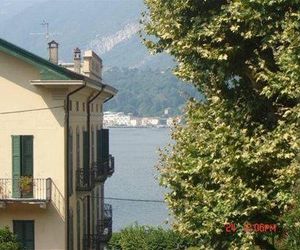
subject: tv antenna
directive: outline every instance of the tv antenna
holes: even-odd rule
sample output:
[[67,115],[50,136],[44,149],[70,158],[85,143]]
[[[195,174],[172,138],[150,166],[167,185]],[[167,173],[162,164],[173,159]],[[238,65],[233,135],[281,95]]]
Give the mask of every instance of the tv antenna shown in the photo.
[[45,28],[45,32],[39,33],[30,33],[30,35],[44,35],[47,43],[50,42],[50,36],[58,35],[61,33],[50,33],[49,30],[49,25],[50,25],[46,20],[42,20],[44,21],[39,25],[41,25]]

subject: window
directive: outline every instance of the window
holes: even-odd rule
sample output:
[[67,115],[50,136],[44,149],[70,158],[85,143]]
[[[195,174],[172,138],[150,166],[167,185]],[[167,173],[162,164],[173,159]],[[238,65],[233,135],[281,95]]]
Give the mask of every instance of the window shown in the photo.
[[89,159],[88,158],[89,151],[88,136],[88,132],[83,130],[85,129],[83,127],[82,131],[83,141],[82,139],[83,145],[83,167],[86,171],[87,170],[89,169],[88,162]]
[[34,244],[34,221],[13,220],[13,230],[14,234],[16,234],[18,240],[21,244],[22,245],[22,249],[30,250],[34,250],[35,249]]
[[95,137],[94,128],[92,125],[91,132],[91,158],[92,162],[95,162]]
[[104,162],[108,160],[109,158],[109,130],[107,129],[101,129],[97,131],[97,161],[100,162]]
[[80,205],[80,201],[77,201],[77,249],[79,250],[81,249],[80,245],[81,247],[81,226],[80,228],[81,222],[81,216],[80,212],[81,214]]
[[77,100],[76,105],[76,110],[78,113],[79,109],[79,102]]
[[73,132],[71,127],[69,130],[69,167],[68,171],[69,169],[68,175],[69,173],[69,195],[70,197],[73,193]]
[[31,186],[27,190],[21,191],[19,187],[20,178],[25,177],[33,177],[33,136],[16,136],[12,136],[12,162],[13,184],[13,198],[33,198],[33,182],[31,182]]
[[80,136],[79,129],[77,126],[76,133],[76,165],[77,169],[80,168]]
[[84,113],[85,111],[85,102],[82,103],[82,109]]
[[93,197],[91,201],[92,201],[92,234],[94,234],[95,230],[95,200],[96,200],[94,196],[95,196],[95,193],[93,189],[92,191],[92,197]]
[[94,112],[94,104],[91,104],[91,112]]
[[97,103],[96,105],[96,111],[98,114],[99,111],[99,107]]
[[69,104],[69,110],[72,111],[72,101],[70,99]]
[[100,218],[100,193],[99,188],[101,187],[97,187],[96,192],[96,212],[97,220],[101,219]]
[[83,227],[82,231],[83,235],[87,234],[87,230],[86,232],[87,228],[86,226],[87,224],[87,213],[86,204],[87,206],[86,202],[87,200],[86,197],[83,201],[83,225],[82,223]]
[[73,211],[74,210],[70,209],[69,214],[69,229],[70,227],[69,236],[69,245],[70,249],[73,249],[74,247],[74,236],[73,221]]

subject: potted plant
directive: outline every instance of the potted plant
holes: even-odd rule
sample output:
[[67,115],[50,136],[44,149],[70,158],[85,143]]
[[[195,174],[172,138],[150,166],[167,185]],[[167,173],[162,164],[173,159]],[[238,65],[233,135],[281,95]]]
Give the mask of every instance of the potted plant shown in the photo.
[[22,195],[22,197],[28,197],[26,198],[32,197],[33,189],[33,178],[30,176],[22,176],[21,178],[20,176],[19,188],[20,186],[20,191]]

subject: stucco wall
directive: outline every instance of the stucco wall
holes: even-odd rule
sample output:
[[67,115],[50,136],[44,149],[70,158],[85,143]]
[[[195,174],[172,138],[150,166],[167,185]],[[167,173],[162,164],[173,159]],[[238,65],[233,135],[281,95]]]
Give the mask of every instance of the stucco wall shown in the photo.
[[[83,152],[82,147],[83,131],[87,131],[87,101],[91,96],[96,94],[97,92],[87,88],[73,95],[71,99],[72,103],[72,110],[70,113],[70,127],[72,132],[73,140],[73,186],[74,190],[73,194],[70,198],[70,208],[73,212],[74,228],[74,238],[73,236],[74,244],[74,249],[77,249],[77,245],[78,241],[77,236],[77,231],[78,227],[76,222],[77,216],[77,204],[80,204],[80,236],[81,234],[80,243],[80,247],[84,243],[82,242],[83,232],[82,233],[83,226],[83,200],[86,194],[87,193],[76,192],[76,171],[77,167],[76,160],[76,131],[79,130],[80,142],[80,167],[83,168]],[[96,131],[102,127],[103,121],[102,103],[105,98],[101,95],[93,101],[93,112],[91,109],[91,120],[90,124],[94,129],[94,143],[95,141],[94,151],[95,161],[97,153],[96,136]],[[101,190],[103,186],[97,184],[97,188]],[[90,231],[92,234],[92,221],[90,223]],[[90,150],[90,158],[92,163],[92,153]],[[83,111],[83,103],[85,103],[85,111]],[[79,111],[76,110],[78,101]],[[96,218],[97,212],[95,209],[95,214],[94,218]],[[98,106],[98,112],[96,109],[96,103]],[[92,138],[90,138],[90,145],[92,142]],[[99,206],[102,207],[103,203]],[[89,217],[92,219],[92,215]],[[95,226],[96,224],[96,219],[95,220]]]
[[[48,109],[46,108],[64,105],[64,100],[54,100],[52,96],[51,91],[42,87],[35,87],[30,85],[29,81],[39,79],[39,72],[32,66],[13,57],[0,52],[0,93],[1,97],[0,106],[0,113],[5,112],[30,110],[39,108],[44,110],[29,112],[21,112],[6,114],[0,114],[0,140],[2,144],[0,148],[0,178],[12,178],[12,142],[11,135],[33,135],[34,158],[33,171],[34,178],[51,178],[59,193],[64,194],[64,185],[65,181],[64,168],[65,164],[64,153],[65,148],[64,139],[64,108]],[[52,205],[46,209],[39,208],[37,205],[27,205],[20,208],[20,204],[17,206],[8,205],[5,209],[0,209],[0,227],[7,225],[12,226],[12,219],[18,219],[23,220],[30,219],[34,219],[36,224],[35,235],[36,249],[64,249],[64,239],[65,235],[63,219],[61,214]]]
[[[0,208],[0,227],[7,225],[12,227],[12,220],[35,220],[35,249],[65,249],[66,231],[64,202],[66,178],[66,159],[65,154],[66,136],[64,102],[64,96],[57,95],[57,89],[38,87],[30,85],[30,80],[40,80],[39,71],[31,65],[13,57],[0,52],[0,113],[36,109],[45,109],[37,111],[0,114],[0,140],[3,144],[0,148],[0,178],[12,178],[12,148],[11,135],[33,135],[34,155],[34,178],[51,178],[54,184],[52,191],[52,201],[45,210],[37,205],[21,204],[9,204],[4,208]],[[82,223],[82,200],[85,194],[76,192],[76,127],[80,132],[80,156],[81,168],[83,155],[82,146],[82,131],[87,129],[86,125],[87,111],[87,100],[98,92],[87,87],[71,97],[72,107],[70,114],[70,125],[73,135],[73,194],[70,198],[70,208],[73,212],[74,249],[77,249],[77,226],[76,222],[77,214],[77,201],[81,206],[81,225]],[[95,142],[94,155],[97,156],[96,137],[96,131],[102,127],[103,121],[102,104],[104,99],[108,97],[108,93],[103,93],[93,102],[94,108],[91,114],[91,125],[94,129]],[[103,186],[98,184],[99,192],[103,194]],[[75,110],[77,101],[79,105],[79,111]],[[85,111],[82,109],[85,102]],[[48,109],[60,106],[60,108]],[[95,109],[98,104],[98,110]]]

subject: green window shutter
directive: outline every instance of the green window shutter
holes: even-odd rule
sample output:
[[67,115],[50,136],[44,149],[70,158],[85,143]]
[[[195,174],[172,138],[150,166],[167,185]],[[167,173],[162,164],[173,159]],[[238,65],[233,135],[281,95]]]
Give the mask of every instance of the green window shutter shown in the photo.
[[103,129],[103,152],[105,161],[109,159],[109,129]]
[[22,164],[21,171],[21,175],[24,176],[28,176],[32,177],[33,175],[33,136],[23,136],[21,137],[22,147],[21,146],[22,154],[22,159],[21,166]]
[[100,218],[100,204],[99,206],[100,202],[100,198],[99,198],[100,196],[99,187],[97,187],[96,192],[96,208],[97,220],[101,219]]
[[83,234],[84,234],[88,233],[86,231],[87,218],[85,217],[87,217],[86,204],[86,199],[84,199],[83,202]]
[[96,232],[95,231],[95,200],[96,200],[94,196],[95,196],[95,193],[93,189],[92,194],[92,200],[91,198],[92,204],[92,233]]
[[109,130],[107,129],[102,129],[97,131],[97,159],[99,162],[103,162],[108,160],[109,156]]
[[12,136],[12,166],[13,178],[12,189],[13,197],[16,198],[20,198],[21,194],[20,195],[19,183],[19,179],[21,175],[21,137],[19,136]]
[[19,220],[15,221],[14,219],[13,224],[13,231],[17,236],[18,241],[21,243],[22,247],[22,249],[30,250],[34,250],[34,221],[25,221]]
[[73,210],[71,209],[69,213],[69,229],[70,227],[69,235],[70,233],[69,237],[70,235],[69,240],[69,249],[72,250],[73,250],[74,246],[74,230],[73,225],[74,227],[73,222]]
[[101,130],[97,130],[96,135],[96,142],[97,146],[96,150],[97,148],[96,152],[97,162],[101,162],[102,159],[101,158],[102,154],[101,156]]
[[81,218],[80,220],[81,216],[80,203],[81,202],[77,201],[77,250],[78,250],[82,249],[80,248],[81,244],[81,227],[80,229],[81,222]]
[[69,169],[68,173],[69,177],[68,176],[69,180],[69,195],[70,197],[73,193],[73,137],[70,131],[69,140]]
[[88,133],[89,132],[85,131],[83,133],[83,167],[84,169],[88,169],[89,168],[88,163],[89,146],[88,143]]
[[87,131],[83,131],[83,162],[84,180],[85,184],[88,184],[90,179],[89,172],[88,156],[89,152],[88,138],[88,134]]
[[34,223],[33,221],[29,221],[25,223],[24,229],[25,233],[26,249],[30,250],[34,250]]

